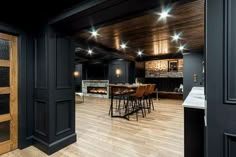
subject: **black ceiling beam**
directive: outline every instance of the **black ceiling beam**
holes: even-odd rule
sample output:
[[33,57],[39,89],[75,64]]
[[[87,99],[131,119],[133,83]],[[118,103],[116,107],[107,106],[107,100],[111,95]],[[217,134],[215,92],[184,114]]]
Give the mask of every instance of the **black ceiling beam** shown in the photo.
[[147,56],[137,57],[136,60],[137,61],[139,62],[144,61],[156,60],[167,59],[179,59],[183,58],[184,55],[188,55],[194,53],[204,53],[204,49],[195,49],[190,51],[186,51],[183,53],[180,52],[176,53],[171,53],[162,55],[152,56]]
[[[79,47],[80,49],[76,51],[75,49],[75,62],[77,63],[92,62],[90,61],[95,62],[103,60],[109,60],[113,58],[114,57],[109,54],[103,53],[102,51],[102,54],[95,49],[96,53],[92,55],[91,56],[87,54],[87,50],[83,48],[80,47],[84,47],[80,45]],[[83,53],[80,53],[81,52]]]
[[144,61],[158,60],[167,59],[171,59],[169,58],[174,59],[178,59],[183,58],[183,54],[181,53],[171,53],[163,55],[151,56],[147,56],[137,57],[136,60],[137,61],[139,62]]
[[98,26],[111,24],[128,18],[132,18],[136,16],[139,16],[152,9],[157,8],[165,4],[180,3],[185,3],[194,0],[149,0],[145,1],[141,0],[100,0],[98,1],[92,1],[89,3],[84,3],[83,7],[79,6],[69,11],[68,10],[55,19],[51,20],[50,24],[56,27],[68,35],[72,35],[77,32],[83,29],[87,29],[93,26]]
[[75,41],[79,47],[83,47],[81,48],[86,49],[89,47],[92,49],[96,50],[98,52],[104,54],[109,55],[115,58],[125,59],[128,60],[133,61],[136,59],[133,56],[125,54],[121,54],[124,53],[113,48],[109,48],[99,43],[97,43],[91,40],[86,40],[78,38],[76,39],[75,40]]
[[72,8],[68,9],[67,9],[62,13],[58,15],[59,16],[53,18],[49,20],[49,24],[52,24],[57,23],[68,18],[71,18],[76,15],[80,13],[85,12],[89,9],[96,6],[96,9],[98,5],[103,3],[109,0],[88,0],[81,3],[77,3],[79,4],[73,6]]
[[75,60],[88,61],[89,61],[89,59],[81,56],[75,56]]
[[106,55],[106,54],[99,56],[101,55],[96,55],[94,58],[92,54],[92,56],[85,57],[85,55],[81,55],[79,54],[77,55],[76,55],[75,59],[78,60],[85,61],[89,61],[94,60],[92,61],[100,60],[111,59],[114,57],[110,55]]

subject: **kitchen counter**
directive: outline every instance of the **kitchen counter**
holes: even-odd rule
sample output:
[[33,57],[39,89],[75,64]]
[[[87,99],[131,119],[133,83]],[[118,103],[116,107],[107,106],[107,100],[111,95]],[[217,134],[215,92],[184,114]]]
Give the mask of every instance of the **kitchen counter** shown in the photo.
[[193,87],[183,104],[184,108],[184,151],[185,157],[203,157],[204,155],[204,133],[205,127],[204,122],[205,108],[205,104],[204,87]]
[[189,94],[185,100],[183,104],[184,107],[187,108],[203,109],[205,109],[205,102],[204,87],[193,87]]

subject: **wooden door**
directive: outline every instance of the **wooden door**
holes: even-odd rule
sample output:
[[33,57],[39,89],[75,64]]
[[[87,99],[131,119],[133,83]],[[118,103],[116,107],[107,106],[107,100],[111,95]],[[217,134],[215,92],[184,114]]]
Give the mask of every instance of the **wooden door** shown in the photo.
[[18,94],[17,96],[18,86],[17,79],[18,74],[17,65],[18,67],[17,60],[17,37],[10,35],[0,33],[0,154],[2,154],[8,152],[17,148],[18,138],[18,102]]

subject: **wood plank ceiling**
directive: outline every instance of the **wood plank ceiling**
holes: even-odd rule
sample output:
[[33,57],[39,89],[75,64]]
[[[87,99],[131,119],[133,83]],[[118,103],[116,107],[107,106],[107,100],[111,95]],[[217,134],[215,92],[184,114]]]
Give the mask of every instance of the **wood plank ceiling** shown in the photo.
[[[161,12],[161,8],[154,11],[150,11],[146,14],[141,16],[103,27],[97,27],[98,35],[97,39],[91,38],[91,34],[88,29],[83,30],[75,35],[74,38],[79,39],[89,40],[96,43],[104,46],[108,48],[115,49],[120,53],[129,56],[137,57],[137,49],[143,50],[144,56],[156,56],[166,54],[176,53],[178,50],[178,46],[186,44],[187,48],[186,52],[187,51],[203,49],[204,45],[204,0],[195,0],[187,3],[181,4],[170,5],[171,11],[168,13],[172,16],[168,17],[166,21],[159,20],[157,19],[161,16],[156,13]],[[178,33],[182,33],[181,39],[177,42],[173,42],[171,36],[173,36],[174,32]],[[126,42],[128,47],[125,51],[120,49],[121,42]]]

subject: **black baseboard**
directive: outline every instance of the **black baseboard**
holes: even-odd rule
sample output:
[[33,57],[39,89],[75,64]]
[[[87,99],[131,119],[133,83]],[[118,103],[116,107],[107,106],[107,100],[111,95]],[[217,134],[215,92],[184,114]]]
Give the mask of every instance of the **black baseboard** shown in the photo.
[[32,145],[33,141],[33,136],[30,136],[28,137],[23,140],[24,139],[19,139],[18,146],[19,149],[23,149],[28,147]]
[[37,148],[49,155],[50,155],[69,145],[75,142],[76,142],[76,134],[72,134],[68,136],[61,139],[50,144],[47,143],[36,137],[33,137],[34,141],[33,139],[33,145]]

